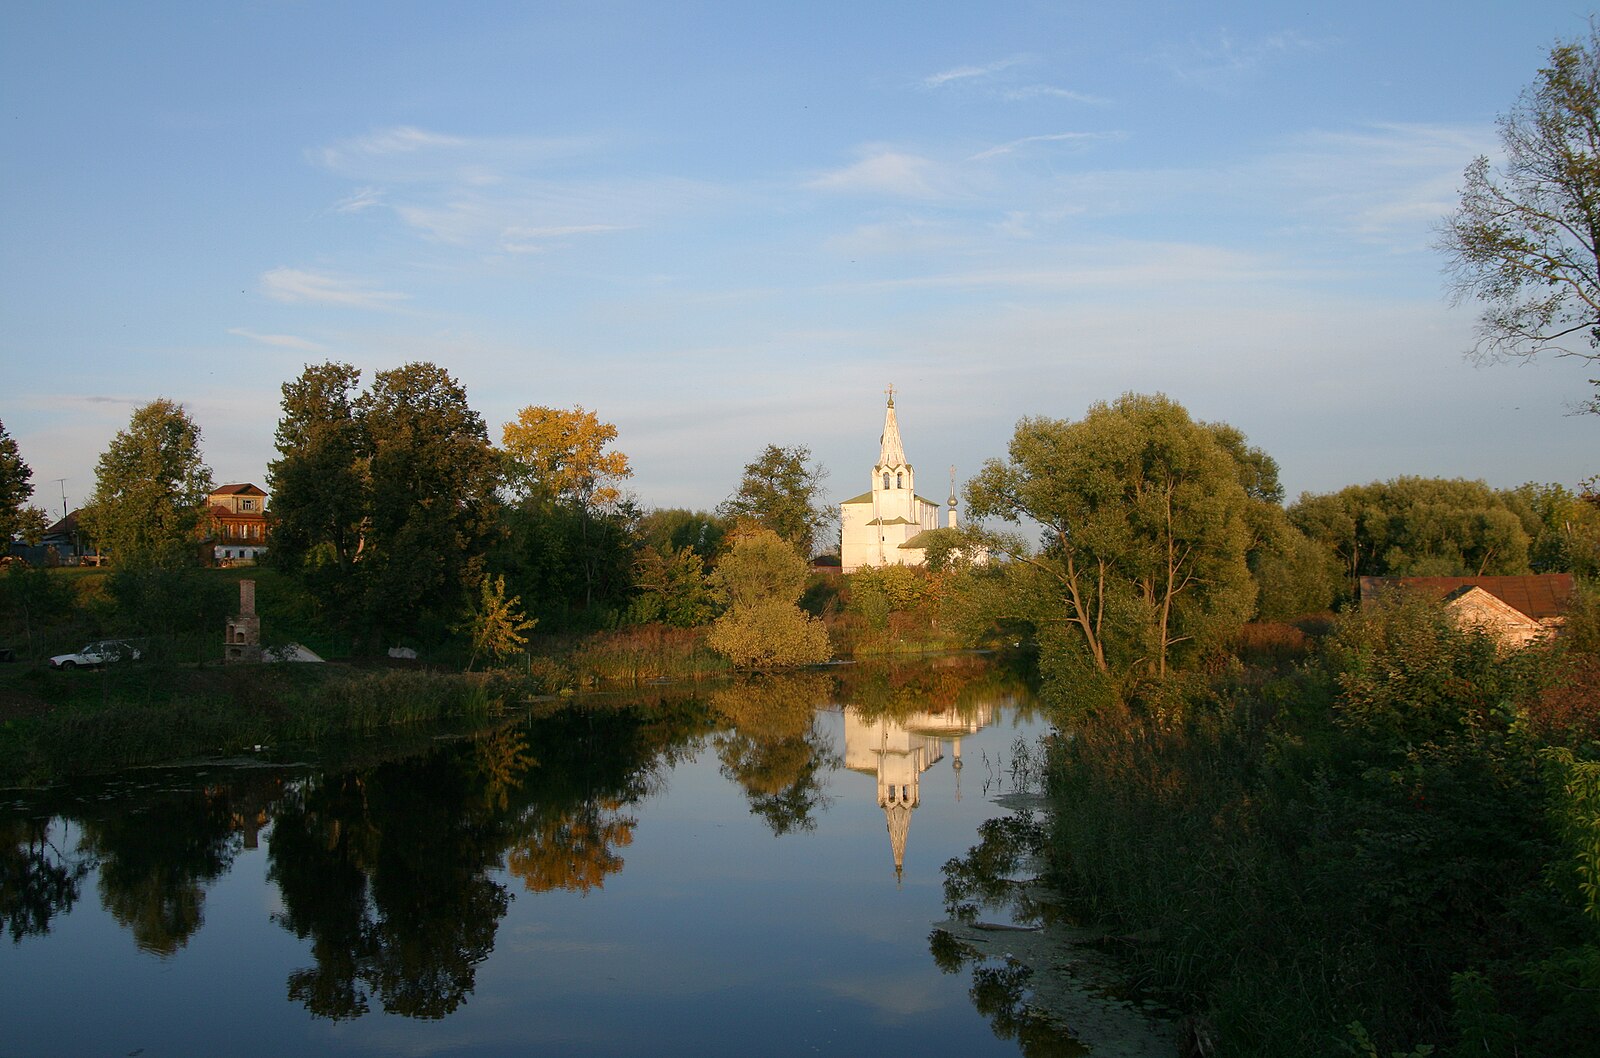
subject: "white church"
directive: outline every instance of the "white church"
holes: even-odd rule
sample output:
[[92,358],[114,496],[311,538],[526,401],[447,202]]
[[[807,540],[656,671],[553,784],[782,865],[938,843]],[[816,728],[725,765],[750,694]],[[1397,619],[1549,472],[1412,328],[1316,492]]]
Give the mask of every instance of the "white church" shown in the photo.
[[[925,565],[929,540],[924,534],[940,528],[940,505],[916,494],[913,468],[906,459],[897,422],[893,386],[890,386],[878,461],[873,469],[871,490],[840,504],[841,545],[841,568],[845,574],[867,566]],[[952,481],[947,526],[957,527],[957,502]]]

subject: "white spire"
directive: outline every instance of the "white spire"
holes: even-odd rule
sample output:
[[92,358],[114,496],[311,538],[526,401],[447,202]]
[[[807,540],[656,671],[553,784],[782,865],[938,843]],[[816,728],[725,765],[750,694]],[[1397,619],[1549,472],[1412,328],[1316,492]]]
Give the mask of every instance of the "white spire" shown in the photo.
[[905,456],[896,418],[893,393],[894,389],[892,383],[888,389],[888,398],[884,428],[881,440],[879,466],[884,467],[902,466],[906,464]]

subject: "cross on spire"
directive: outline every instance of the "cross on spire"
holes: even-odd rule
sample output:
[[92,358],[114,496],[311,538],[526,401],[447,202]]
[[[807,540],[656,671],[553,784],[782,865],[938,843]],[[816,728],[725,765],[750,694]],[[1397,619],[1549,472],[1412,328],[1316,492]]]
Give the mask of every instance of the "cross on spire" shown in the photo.
[[895,388],[892,382],[887,387],[886,392],[888,399],[888,405],[893,408],[894,402],[894,394]]

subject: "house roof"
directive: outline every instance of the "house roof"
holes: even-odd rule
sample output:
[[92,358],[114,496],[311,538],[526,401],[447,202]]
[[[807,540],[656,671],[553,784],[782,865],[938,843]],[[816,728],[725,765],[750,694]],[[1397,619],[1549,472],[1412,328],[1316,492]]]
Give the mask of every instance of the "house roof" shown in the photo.
[[1393,588],[1405,588],[1439,600],[1450,599],[1464,593],[1462,589],[1479,588],[1533,619],[1560,617],[1568,612],[1575,592],[1575,581],[1572,574],[1542,574],[1537,575],[1468,577],[1360,577],[1359,591],[1363,603]]
[[251,483],[236,483],[220,485],[213,488],[210,495],[249,495],[264,496],[268,493]]
[[267,515],[263,512],[255,511],[236,512],[222,506],[214,505],[209,508],[209,513],[213,519],[232,523],[253,522],[267,522]]

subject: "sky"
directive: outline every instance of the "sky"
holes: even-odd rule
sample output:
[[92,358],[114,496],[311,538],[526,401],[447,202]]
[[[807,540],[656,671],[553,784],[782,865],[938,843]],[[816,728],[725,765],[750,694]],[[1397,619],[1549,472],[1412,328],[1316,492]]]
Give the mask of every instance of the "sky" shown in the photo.
[[162,396],[182,403],[199,425],[216,481],[265,484],[283,385],[310,363],[347,361],[371,375],[415,360],[439,363],[463,385],[494,440],[522,406],[584,407],[617,426],[641,506],[712,508],[767,444],[808,446],[834,503],[868,488],[889,384],[919,491],[936,501],[1004,450],[1020,417],[1076,418],[1125,392],[1165,392],[1201,420],[1230,422],[1278,461],[1289,497],[1409,474],[1571,486],[1600,469],[1600,416],[1572,414],[1597,366],[1574,358],[1480,365],[1469,360],[1477,308],[1451,302],[1435,237],[1471,159],[1498,152],[1495,126],[1559,41],[1587,33],[1586,9],[1542,0],[1324,4],[975,2],[383,3],[332,2],[52,3],[12,0],[0,9],[0,420],[34,470],[35,501],[58,513],[93,493],[95,461],[136,407]]

